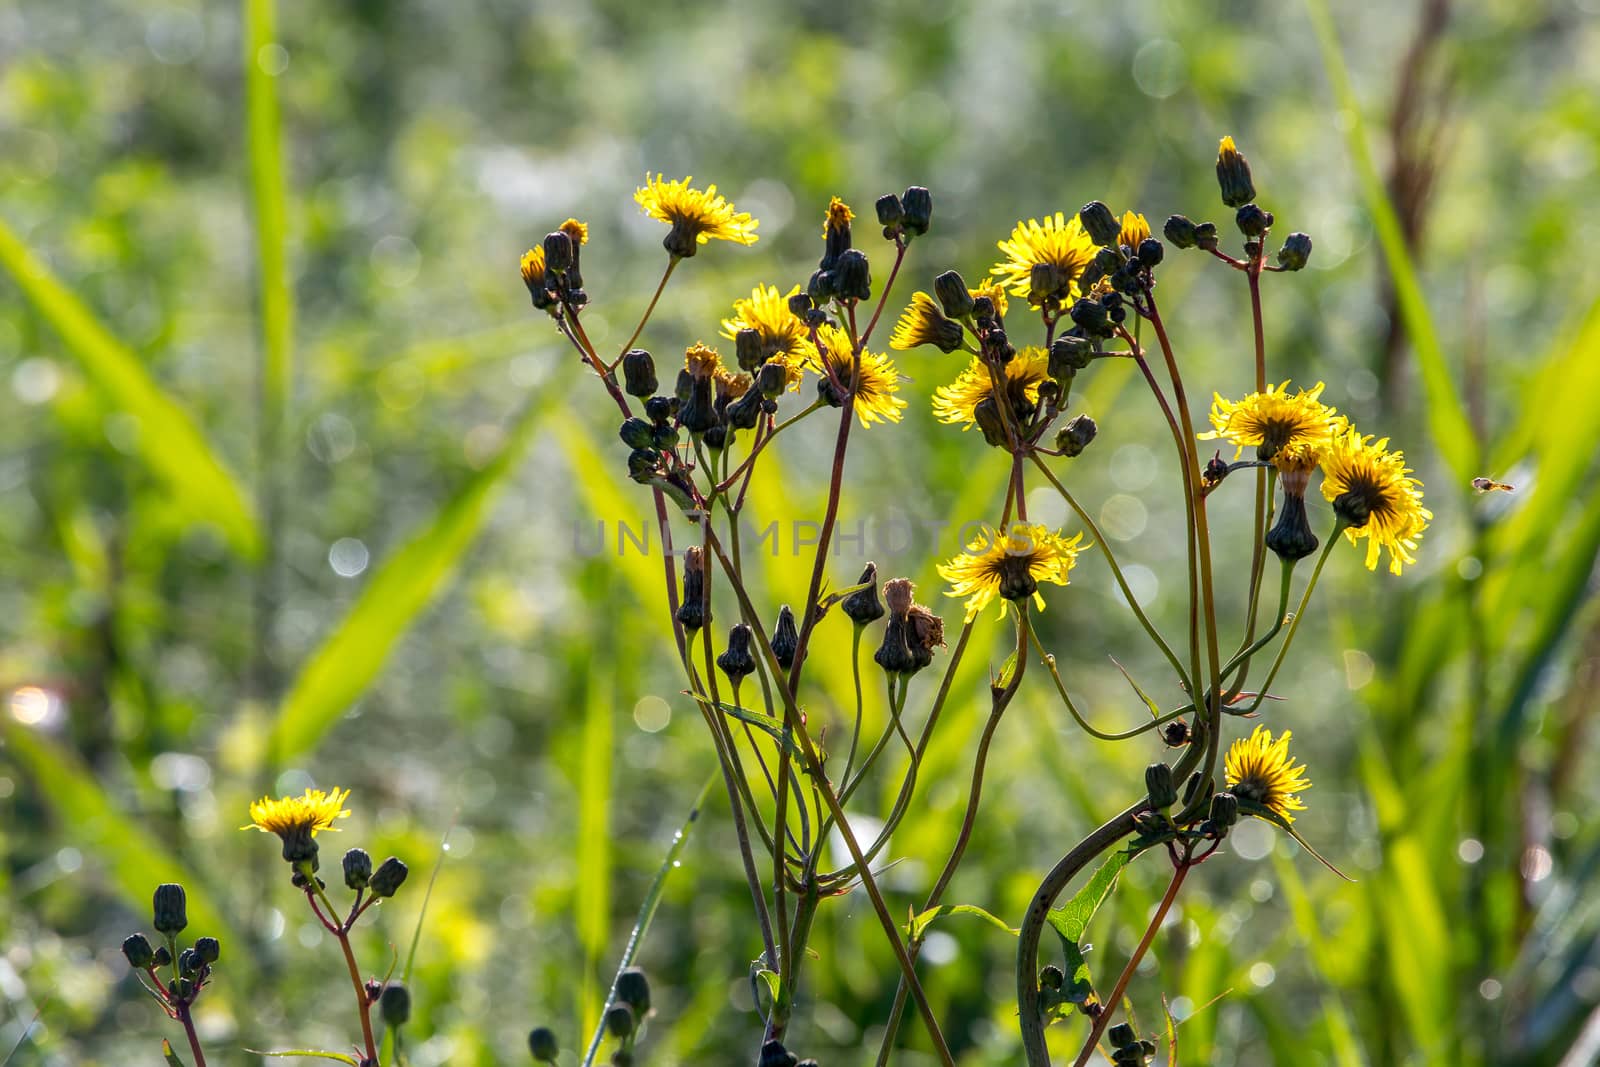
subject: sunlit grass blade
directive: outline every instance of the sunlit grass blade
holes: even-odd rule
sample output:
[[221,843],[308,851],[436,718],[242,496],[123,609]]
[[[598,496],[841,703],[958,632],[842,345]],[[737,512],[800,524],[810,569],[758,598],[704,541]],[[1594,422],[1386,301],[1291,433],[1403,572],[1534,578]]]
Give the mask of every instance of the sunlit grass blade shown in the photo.
[[597,1023],[595,990],[601,958],[607,946],[612,885],[611,820],[615,688],[610,669],[590,672],[581,738],[581,756],[577,772],[578,807],[576,850],[575,924],[584,959],[583,978],[578,990],[584,1032]]
[[192,930],[237,943],[228,922],[208,898],[204,883],[172,856],[165,844],[150,834],[101,788],[94,774],[75,757],[37,731],[0,717],[0,735],[5,748],[57,814],[61,839],[73,842],[89,861],[103,867],[124,899],[133,904],[147,902],[158,883],[179,882],[188,889],[188,911]]
[[136,354],[99,322],[87,306],[52,273],[46,264],[0,220],[0,265],[10,274],[23,295],[60,336],[66,348],[115,410],[135,418],[139,427],[136,446],[139,457],[170,491],[174,500],[191,521],[214,524],[240,554],[253,558],[261,550],[260,533],[246,492],[222,462],[186,410],[160,387]]
[[1334,97],[1345,118],[1346,141],[1361,193],[1374,225],[1395,290],[1399,310],[1417,358],[1418,367],[1427,398],[1426,411],[1433,442],[1460,486],[1465,487],[1478,472],[1480,449],[1440,343],[1400,221],[1372,157],[1359,104],[1325,0],[1306,0]]
[[300,671],[282,705],[272,729],[272,751],[281,761],[310,751],[375,678],[397,641],[440,591],[477,536],[497,496],[527,450],[544,413],[561,391],[553,387],[528,403],[511,430],[498,456],[473,475],[424,527],[380,567],[348,614]]
[[262,352],[261,400],[264,435],[274,436],[280,431],[292,389],[294,304],[286,255],[287,215],[281,123],[275,74],[270,72],[265,52],[276,43],[276,0],[244,0],[244,36],[242,60],[247,110],[248,164],[252,201]]

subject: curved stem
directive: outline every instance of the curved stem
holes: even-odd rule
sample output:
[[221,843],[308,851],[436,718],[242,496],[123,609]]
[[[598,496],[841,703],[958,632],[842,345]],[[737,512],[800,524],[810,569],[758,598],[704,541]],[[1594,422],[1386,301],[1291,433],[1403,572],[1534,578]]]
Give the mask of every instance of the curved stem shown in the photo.
[[1046,668],[1050,672],[1063,702],[1079,725],[1092,736],[1105,741],[1122,741],[1141,735],[1194,710],[1195,704],[1191,703],[1134,728],[1120,733],[1112,733],[1099,730],[1088,723],[1078,710],[1068,694],[1056,664],[1055,656],[1044,649],[1035,632],[1032,636],[1032,642]]
[[1330,535],[1319,556],[1283,642],[1280,646],[1260,691],[1250,706],[1240,714],[1246,714],[1255,711],[1266,698],[1272,683],[1285,660],[1289,648],[1296,634],[1324,566],[1345,525],[1341,519],[1336,525],[1334,532]]
[[[345,924],[332,927],[341,948],[356,996],[366,1055],[367,1059],[376,1064],[378,1057],[376,1043],[370,1017],[371,1006],[349,938],[349,928]],[[320,897],[329,917],[337,913],[308,863],[303,865],[302,873],[309,879],[306,889],[307,898],[315,910],[316,906],[312,893]]]
[[200,1044],[197,1032],[193,1022],[190,1005],[187,1001],[178,1001],[174,1007],[175,1014],[184,1027],[191,1052],[196,1062],[196,1067],[206,1067],[206,1060]]
[[639,337],[652,314],[663,291],[681,258],[676,255],[669,255],[669,262],[641,318],[633,332],[621,348],[616,361],[611,364],[613,368],[632,347]]

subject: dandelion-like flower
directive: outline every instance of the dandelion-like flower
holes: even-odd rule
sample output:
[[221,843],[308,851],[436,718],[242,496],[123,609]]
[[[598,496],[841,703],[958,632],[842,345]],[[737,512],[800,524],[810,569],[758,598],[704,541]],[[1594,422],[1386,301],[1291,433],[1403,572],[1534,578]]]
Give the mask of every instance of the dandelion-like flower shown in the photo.
[[749,329],[760,335],[763,356],[766,361],[779,360],[786,369],[790,388],[796,387],[800,379],[802,365],[816,363],[816,348],[809,338],[806,324],[790,310],[788,299],[801,291],[797,284],[786,297],[776,287],[758,285],[753,289],[750,298],[735,300],[732,317],[721,321],[723,336],[736,339],[740,330]]
[[937,302],[927,293],[919,291],[913,293],[911,302],[902,314],[891,336],[890,347],[897,350],[909,350],[925,345],[932,345],[947,353],[952,352],[961,346],[965,338],[964,329],[960,323],[947,317]]
[[699,245],[714,239],[725,240],[747,245],[755,243],[758,223],[749,213],[738,212],[732,203],[717,193],[715,185],[710,185],[703,191],[690,187],[691,177],[669,183],[660,173],[635,192],[635,200],[646,214],[660,221],[670,223],[672,228],[663,243],[668,252],[679,257],[694,256]]
[[[863,427],[869,427],[875,422],[898,422],[907,403],[897,395],[900,378],[894,363],[886,355],[862,349],[860,363],[860,376],[856,384],[853,397],[853,408]],[[841,384],[848,388],[852,377],[853,347],[847,332],[836,326],[827,323],[818,330],[820,345],[818,368],[825,376],[819,383],[819,392],[834,406],[839,406],[840,398],[836,396],[825,367],[830,367]]]
[[1307,471],[1315,465],[1345,421],[1333,408],[1318,401],[1325,385],[1319,381],[1311,390],[1300,390],[1290,396],[1287,381],[1264,392],[1253,392],[1234,403],[1215,393],[1210,418],[1214,430],[1197,435],[1201,439],[1225,439],[1236,446],[1236,460],[1247,446],[1255,446],[1259,459],[1272,461],[1287,474],[1296,469]]
[[997,595],[1007,601],[1018,601],[1032,596],[1037,607],[1043,610],[1044,602],[1037,585],[1044,581],[1066,586],[1082,540],[1082,533],[1066,538],[1042,525],[1016,522],[1004,534],[985,526],[963,551],[937,568],[941,577],[952,584],[946,596],[966,599],[966,620],[974,619]]
[[[994,394],[994,380],[989,367],[979,357],[973,357],[955,381],[934,391],[933,412],[941,422],[962,425],[963,430],[970,429],[977,421],[976,408]],[[1048,377],[1049,356],[1046,350],[1030,346],[1019,349],[1004,369],[1008,396],[1013,399],[1019,395],[1029,404],[1037,404],[1039,387]]]
[[1147,220],[1143,215],[1130,210],[1123,215],[1121,221],[1121,229],[1117,240],[1118,244],[1136,250],[1142,242],[1152,236],[1152,232]]
[[1248,814],[1250,808],[1263,809],[1287,823],[1294,821],[1291,812],[1306,810],[1297,794],[1313,784],[1305,777],[1305,767],[1294,762],[1287,751],[1292,731],[1286,730],[1276,740],[1264,726],[1258,725],[1249,737],[1235,740],[1224,759],[1226,788],[1236,796]]
[[1069,219],[1064,213],[1058,212],[1041,220],[1018,222],[1009,239],[998,242],[998,248],[1006,258],[989,270],[1013,295],[1028,297],[1036,295],[1035,268],[1047,268],[1055,281],[1050,293],[1073,297],[1079,294],[1078,279],[1099,250],[1075,214]]
[[1421,483],[1410,476],[1411,470],[1404,465],[1403,452],[1387,450],[1388,438],[1373,441],[1371,435],[1361,435],[1353,426],[1341,430],[1332,440],[1321,460],[1323,496],[1332,503],[1335,513],[1348,524],[1344,535],[1354,545],[1363,537],[1368,539],[1365,566],[1375,571],[1383,547],[1390,549],[1389,572],[1400,575],[1403,564],[1413,564],[1417,540],[1434,516],[1422,503]]
[[240,828],[276,834],[283,841],[283,859],[292,862],[312,859],[318,852],[314,837],[321,830],[337,831],[333,824],[336,819],[348,817],[351,812],[343,807],[350,791],[336,788],[329,791],[308,788],[301,796],[274,798],[264,796],[250,805],[251,824]]

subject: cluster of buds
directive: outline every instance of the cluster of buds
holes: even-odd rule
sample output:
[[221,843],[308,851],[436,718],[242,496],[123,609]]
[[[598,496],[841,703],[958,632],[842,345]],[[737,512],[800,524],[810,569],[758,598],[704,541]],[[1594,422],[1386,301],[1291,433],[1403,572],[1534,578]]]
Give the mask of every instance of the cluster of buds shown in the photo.
[[[213,966],[220,957],[220,943],[216,937],[202,936],[189,947],[179,949],[178,936],[188,925],[186,893],[182,884],[168,883],[157,887],[153,896],[153,927],[164,943],[154,947],[144,933],[134,933],[123,941],[121,949],[131,969],[143,976],[140,980],[172,1019],[186,1020],[191,1007],[209,982]],[[165,977],[158,972],[163,968],[171,968]]]
[[[644,970],[630,966],[618,973],[613,990],[612,1003],[607,1007],[601,1024],[604,1032],[617,1041],[609,1061],[612,1067],[630,1067],[635,1061],[634,1046],[642,1036],[644,1026],[652,1011],[650,985]],[[560,1053],[559,1042],[553,1030],[543,1025],[530,1030],[527,1045],[533,1058],[538,1063],[557,1063]]]
[[[1275,223],[1275,217],[1256,203],[1256,191],[1249,162],[1237,149],[1231,136],[1221,139],[1216,165],[1216,174],[1222,201],[1226,207],[1235,208],[1235,224],[1246,239],[1245,249],[1248,262],[1261,262],[1267,234]],[[1197,248],[1217,253],[1219,240],[1217,226],[1212,222],[1195,223],[1183,215],[1172,215],[1164,224],[1164,236],[1177,248]],[[1306,233],[1294,232],[1287,237],[1277,253],[1277,270],[1298,271],[1306,266],[1312,250],[1312,240]]]
[[1133,1027],[1127,1023],[1120,1023],[1111,1027],[1107,1032],[1106,1036],[1112,1047],[1111,1063],[1119,1067],[1140,1067],[1151,1062],[1156,1054],[1157,1048],[1154,1042],[1148,1039],[1139,1039]]
[[801,1060],[784,1046],[782,1042],[774,1039],[766,1041],[762,1047],[757,1067],[818,1067],[818,1061],[811,1058]]
[[520,264],[522,277],[529,291],[534,307],[556,315],[561,307],[580,308],[588,302],[580,269],[580,247],[588,241],[587,225],[575,219],[569,219],[559,228],[546,235],[540,245],[524,254]]

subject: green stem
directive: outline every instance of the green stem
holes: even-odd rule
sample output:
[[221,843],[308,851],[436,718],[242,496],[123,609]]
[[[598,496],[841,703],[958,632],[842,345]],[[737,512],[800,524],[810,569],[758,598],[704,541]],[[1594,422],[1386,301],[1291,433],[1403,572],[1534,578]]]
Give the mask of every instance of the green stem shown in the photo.
[[616,360],[610,365],[613,370],[627,352],[631,350],[651,316],[666,285],[680,260],[679,256],[669,254],[669,262],[651,299],[632,334],[623,345]]
[[1334,545],[1347,524],[1341,519],[1336,524],[1333,532],[1328,538],[1314,568],[1284,639],[1280,646],[1260,691],[1251,705],[1240,714],[1248,714],[1255,711],[1265,699],[1295,637],[1321,573]]
[[1044,649],[1036,633],[1032,633],[1032,642],[1053,679],[1063,702],[1079,725],[1092,736],[1105,741],[1122,741],[1141,735],[1194,710],[1194,703],[1189,704],[1127,731],[1119,733],[1112,733],[1099,730],[1088,723],[1078,710],[1068,694],[1056,663],[1055,657]]

